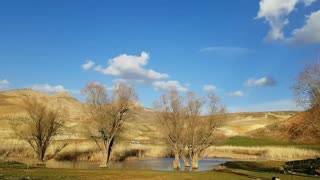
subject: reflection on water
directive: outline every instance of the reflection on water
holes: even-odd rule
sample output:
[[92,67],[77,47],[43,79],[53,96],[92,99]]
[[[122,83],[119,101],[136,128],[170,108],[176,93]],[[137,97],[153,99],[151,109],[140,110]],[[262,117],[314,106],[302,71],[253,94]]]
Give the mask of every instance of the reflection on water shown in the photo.
[[[173,163],[172,165],[173,158],[154,158],[152,159],[135,160],[131,160],[120,162],[113,162],[110,164],[110,168],[113,169],[138,169],[153,170],[172,171],[173,169]],[[100,162],[93,162],[77,161],[73,162],[69,161],[59,161],[51,160],[47,162],[47,167],[50,168],[66,168],[87,169],[99,168]],[[232,159],[216,158],[205,158],[207,159],[202,159],[199,163],[199,167],[198,171],[204,171],[212,169],[213,165],[218,165],[224,163],[228,161],[232,161]],[[183,168],[183,161],[181,161],[182,166]],[[184,171],[184,168],[180,170]]]

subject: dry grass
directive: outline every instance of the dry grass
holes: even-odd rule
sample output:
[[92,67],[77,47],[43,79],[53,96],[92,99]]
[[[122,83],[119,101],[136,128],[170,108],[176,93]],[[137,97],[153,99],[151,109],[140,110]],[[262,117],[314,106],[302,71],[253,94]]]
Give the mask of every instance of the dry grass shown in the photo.
[[[116,161],[123,160],[133,158],[139,158],[148,157],[152,158],[163,157],[169,157],[169,152],[166,146],[162,145],[140,144],[132,144],[129,142],[122,142],[115,145],[111,155],[111,159]],[[70,161],[74,160],[83,161],[101,161],[102,155],[98,148],[94,142],[90,140],[67,140],[68,145],[57,154],[54,158],[61,161],[65,160]],[[32,159],[36,158],[35,154],[27,143],[23,141],[16,139],[0,139],[1,144],[0,147],[0,159],[15,158],[19,159],[24,158],[28,158]],[[46,154],[48,158],[53,155],[56,149],[67,141],[54,141],[49,147]]]
[[260,159],[279,160],[283,160],[287,161],[292,160],[297,160],[311,158],[315,158],[320,157],[320,152],[318,151],[300,148],[292,147],[278,147],[274,146],[256,147],[252,147],[230,146],[212,146],[207,150],[206,155],[209,157],[224,157],[240,159]]
[[[264,146],[249,147],[241,146],[212,146],[206,151],[205,156],[208,157],[220,157],[240,159],[262,159],[283,161],[296,160],[320,157],[320,152],[315,150],[294,147]],[[155,158],[168,157],[170,156],[170,152],[164,144],[160,145],[144,144],[132,144],[129,142],[122,142],[115,145],[112,154],[111,159],[117,161],[135,158]],[[68,146],[58,153],[55,159],[60,160],[66,160],[73,161],[71,160],[86,161],[100,161],[102,157],[101,153],[94,142],[89,140],[74,140],[69,142]],[[0,156],[4,159],[8,157],[23,158],[35,158],[35,155],[27,144],[18,140],[10,140],[1,142],[6,142],[0,146]],[[50,147],[47,154],[48,156],[52,155],[56,148],[65,142],[61,141],[55,141]]]
[[[142,158],[147,157],[151,158],[162,157],[168,157],[168,149],[164,146],[156,145],[136,144],[132,144],[128,142],[127,143],[123,143],[115,144],[114,148],[111,155],[111,159],[116,161],[120,161],[129,158]],[[100,161],[102,157],[101,153],[94,142],[87,140],[79,142],[73,142],[60,152],[56,158],[56,159],[61,160],[72,160],[76,159],[77,160]]]

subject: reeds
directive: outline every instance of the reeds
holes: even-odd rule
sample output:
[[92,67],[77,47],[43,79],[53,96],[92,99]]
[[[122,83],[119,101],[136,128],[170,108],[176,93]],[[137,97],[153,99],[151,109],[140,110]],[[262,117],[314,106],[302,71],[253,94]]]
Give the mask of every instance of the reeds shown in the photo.
[[268,146],[258,147],[224,146],[212,146],[207,150],[206,155],[209,157],[224,157],[240,159],[260,159],[279,160],[283,160],[287,161],[292,160],[296,160],[320,157],[320,153],[319,151],[301,148],[294,147]]
[[[205,157],[220,157],[242,159],[255,159],[278,160],[284,161],[314,158],[320,157],[320,151],[290,146],[258,146],[254,147],[236,146],[211,146],[204,154]],[[155,144],[132,144],[129,142],[116,143],[112,151],[111,160],[120,161],[133,158],[155,158],[170,157],[171,153],[169,149],[163,144],[153,145]],[[89,140],[74,140],[69,142],[68,141],[68,146],[61,150],[54,158],[61,161],[75,161],[73,160],[82,161],[100,161],[102,157],[101,151],[99,150],[94,142]],[[36,158],[31,148],[24,142],[17,140],[12,140],[10,141],[2,141],[0,148],[0,157],[4,159],[7,157],[26,158]],[[64,141],[55,141],[50,147],[47,152],[47,156],[49,157],[53,154],[55,150]]]

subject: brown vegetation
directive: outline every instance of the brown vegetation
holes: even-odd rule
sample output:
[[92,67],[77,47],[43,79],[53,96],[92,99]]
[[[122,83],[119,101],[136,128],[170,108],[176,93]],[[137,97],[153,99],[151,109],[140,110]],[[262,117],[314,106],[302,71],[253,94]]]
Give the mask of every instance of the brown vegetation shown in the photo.
[[306,143],[315,144],[320,144],[320,106],[317,105],[309,110],[298,114],[292,117],[285,121],[269,125],[264,128],[258,129],[249,133],[251,136],[258,137],[271,137],[294,142]]

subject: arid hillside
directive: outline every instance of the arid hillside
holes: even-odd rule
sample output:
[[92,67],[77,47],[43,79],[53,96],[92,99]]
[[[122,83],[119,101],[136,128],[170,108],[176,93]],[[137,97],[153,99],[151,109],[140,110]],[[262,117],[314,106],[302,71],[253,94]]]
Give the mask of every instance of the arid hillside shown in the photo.
[[[85,120],[86,115],[84,112],[82,103],[67,93],[60,93],[52,95],[46,94],[30,89],[19,89],[17,90],[13,90],[0,92],[0,114],[1,116],[9,114],[19,115],[23,115],[24,111],[23,107],[21,105],[22,102],[21,97],[24,95],[32,95],[40,98],[45,101],[50,105],[62,107],[68,114],[68,118],[66,121],[66,137],[69,137],[73,139],[80,139],[85,138],[84,134],[85,128],[91,122]],[[218,118],[223,120],[223,125],[218,129],[227,137],[243,135],[249,132],[275,123],[279,123],[298,113],[297,112],[290,112],[259,112],[235,113],[227,114]],[[155,142],[159,142],[162,138],[159,129],[159,125],[157,122],[154,110],[142,107],[136,104],[135,107],[135,118],[130,119],[127,123],[122,134],[122,139],[125,141],[139,141],[148,143]],[[6,119],[1,119],[0,133],[2,138],[5,137],[12,137],[12,132],[9,123]]]
[[284,121],[269,125],[263,128],[258,129],[249,133],[251,136],[258,137],[266,137],[275,138],[283,140],[301,143],[311,143],[320,144],[320,106],[316,106],[308,110],[309,111],[302,112]]
[[226,135],[230,137],[231,136],[239,136],[244,135],[248,132],[264,127],[271,124],[283,121],[287,119],[296,114],[298,113],[294,111],[284,111],[282,112],[250,112],[236,113],[232,113],[224,115],[224,123],[222,127],[220,128],[224,133]]
[[[256,138],[249,138],[244,136],[253,135],[258,137],[269,135],[282,137],[282,134],[276,132],[284,131],[288,126],[292,126],[290,132],[296,132],[294,127],[299,127],[298,130],[305,128],[310,129],[309,133],[318,133],[317,129],[312,129],[314,122],[308,120],[308,127],[301,126],[301,113],[290,111],[292,112],[260,112],[232,113],[215,117],[223,123],[216,134],[217,145],[210,147],[207,151],[207,156],[212,157],[245,158],[264,158],[281,160],[284,159],[296,159],[318,157],[318,152],[296,149],[292,149],[292,147],[283,147],[275,148],[271,142],[268,147],[256,147],[251,143],[249,148],[243,145],[239,146],[231,146],[228,140],[241,139],[237,142],[244,141],[240,138],[251,141]],[[69,145],[60,154],[56,159],[68,159],[77,148],[77,159],[87,159],[90,155],[90,160],[95,161],[100,159],[101,154],[98,150],[94,142],[88,138],[86,131],[91,122],[86,116],[83,103],[74,98],[67,93],[60,93],[51,95],[28,89],[15,90],[0,92],[0,116],[25,116],[25,111],[23,107],[22,96],[27,94],[35,96],[44,101],[51,107],[54,106],[63,108],[67,114],[67,117],[64,130],[64,134],[57,137],[55,143],[59,144],[60,140],[68,141]],[[112,159],[116,160],[127,158],[128,153],[134,156],[138,149],[144,152],[144,157],[168,157],[170,153],[165,144],[155,110],[143,107],[137,103],[133,103],[134,107],[134,117],[130,119],[124,124],[124,128],[113,152]],[[33,154],[29,146],[17,138],[11,128],[8,118],[0,118],[0,145],[2,154],[12,157],[28,157]],[[310,137],[315,138],[320,136],[306,136],[307,137],[299,137],[303,140],[309,141]],[[283,124],[287,125],[278,130],[274,126],[284,125]],[[54,151],[55,145],[53,145],[49,153]],[[297,119],[293,123],[289,119]],[[226,137],[232,137],[225,141]],[[292,153],[288,153],[289,148]],[[253,134],[250,132],[258,132]],[[304,136],[306,134],[298,134]]]
[[[84,114],[82,110],[82,103],[77,100],[67,93],[66,92],[53,95],[42,93],[34,90],[28,89],[16,89],[18,90],[13,90],[0,92],[0,116],[10,115],[21,116],[25,116],[25,111],[23,107],[23,102],[22,97],[26,95],[30,95],[38,98],[42,101],[44,101],[53,107],[59,107],[64,110],[68,114],[67,118],[65,125],[68,129],[68,134],[78,134],[79,126],[83,120]],[[1,120],[0,133],[0,137],[12,137],[12,132],[10,128],[10,124],[7,119],[1,117],[0,122]]]

